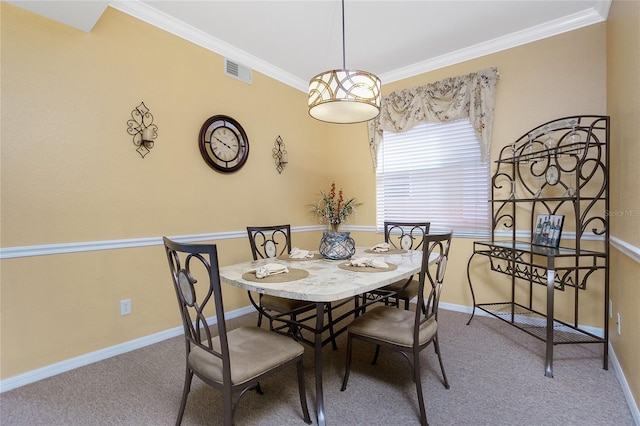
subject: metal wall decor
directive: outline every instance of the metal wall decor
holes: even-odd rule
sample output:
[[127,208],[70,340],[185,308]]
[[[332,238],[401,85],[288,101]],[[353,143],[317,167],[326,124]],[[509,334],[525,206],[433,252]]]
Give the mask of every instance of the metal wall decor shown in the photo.
[[153,122],[154,118],[145,104],[142,102],[130,112],[132,119],[127,120],[127,133],[133,136],[133,144],[137,147],[136,151],[144,158],[146,154],[148,154],[154,145],[153,139],[157,138],[157,133],[158,127]]
[[275,141],[274,146],[272,151],[273,155],[272,155],[275,160],[276,168],[279,174],[281,174],[284,168],[288,162],[288,156],[284,142],[279,134]]

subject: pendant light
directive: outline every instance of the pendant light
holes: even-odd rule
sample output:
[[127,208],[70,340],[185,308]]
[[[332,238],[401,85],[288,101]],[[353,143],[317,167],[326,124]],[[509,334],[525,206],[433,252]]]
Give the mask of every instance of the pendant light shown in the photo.
[[370,120],[376,118],[380,114],[381,90],[381,81],[377,76],[367,71],[346,69],[345,62],[345,34],[344,11],[344,0],[342,0],[342,25],[343,47],[343,69],[330,70],[316,75],[311,79],[309,84],[308,101],[309,113],[312,117],[321,121],[336,123],[356,123]]

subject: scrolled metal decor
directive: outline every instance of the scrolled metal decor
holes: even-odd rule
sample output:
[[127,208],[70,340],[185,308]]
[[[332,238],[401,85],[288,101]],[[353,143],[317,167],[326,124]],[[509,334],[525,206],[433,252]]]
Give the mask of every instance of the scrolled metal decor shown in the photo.
[[272,155],[275,160],[276,169],[280,175],[284,168],[288,163],[288,156],[284,142],[280,135],[276,139],[274,144],[274,148],[272,150]]
[[345,38],[344,0],[342,0],[342,17],[343,69],[335,69],[318,74],[310,80],[308,94],[308,111],[312,117],[321,121],[344,124],[345,123],[355,123],[367,121],[375,118],[379,115],[381,103],[381,81],[377,76],[367,71],[346,69]]
[[133,144],[137,147],[136,151],[144,158],[146,154],[148,154],[154,145],[153,139],[157,138],[157,133],[158,127],[153,122],[154,118],[145,104],[142,102],[130,112],[132,118],[127,121],[127,133],[133,136]]

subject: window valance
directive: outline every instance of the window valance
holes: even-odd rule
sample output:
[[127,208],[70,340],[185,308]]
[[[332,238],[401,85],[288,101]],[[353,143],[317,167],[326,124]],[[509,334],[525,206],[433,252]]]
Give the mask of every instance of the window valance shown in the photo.
[[381,112],[377,118],[368,122],[370,149],[375,169],[377,162],[378,147],[382,139],[383,131],[401,132],[409,129],[421,122],[444,122],[468,117],[471,122],[480,141],[483,159],[489,155],[494,105],[494,94],[499,75],[497,68],[489,68],[478,72],[460,76],[452,77],[433,83],[422,86],[394,92],[382,97]]

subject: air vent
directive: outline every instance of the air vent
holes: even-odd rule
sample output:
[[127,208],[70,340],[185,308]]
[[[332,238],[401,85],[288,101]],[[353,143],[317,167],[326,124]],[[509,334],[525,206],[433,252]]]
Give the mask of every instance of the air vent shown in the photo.
[[225,58],[225,74],[231,77],[235,78],[249,84],[252,84],[251,68],[245,66],[231,60]]

